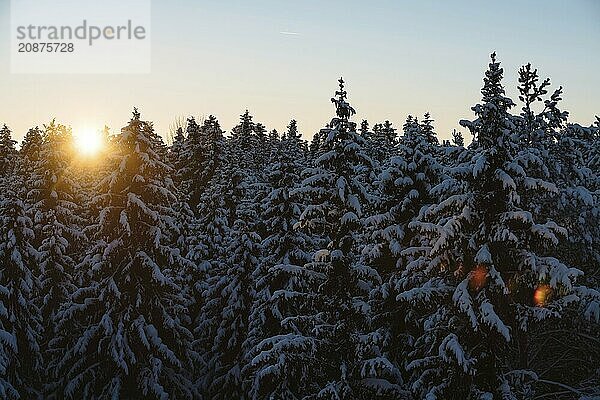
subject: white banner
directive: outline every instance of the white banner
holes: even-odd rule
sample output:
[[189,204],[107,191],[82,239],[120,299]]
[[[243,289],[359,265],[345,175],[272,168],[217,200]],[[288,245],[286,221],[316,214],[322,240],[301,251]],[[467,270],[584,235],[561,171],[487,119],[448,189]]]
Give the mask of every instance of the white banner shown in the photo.
[[151,66],[151,0],[11,0],[10,38],[11,42],[11,73],[20,74],[43,73],[149,73]]

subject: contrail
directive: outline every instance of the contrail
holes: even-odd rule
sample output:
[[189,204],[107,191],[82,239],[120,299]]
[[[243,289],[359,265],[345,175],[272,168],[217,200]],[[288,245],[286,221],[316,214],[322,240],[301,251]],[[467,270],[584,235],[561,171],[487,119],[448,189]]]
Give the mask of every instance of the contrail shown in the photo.
[[284,31],[279,32],[280,34],[287,35],[300,35],[300,33],[296,32]]

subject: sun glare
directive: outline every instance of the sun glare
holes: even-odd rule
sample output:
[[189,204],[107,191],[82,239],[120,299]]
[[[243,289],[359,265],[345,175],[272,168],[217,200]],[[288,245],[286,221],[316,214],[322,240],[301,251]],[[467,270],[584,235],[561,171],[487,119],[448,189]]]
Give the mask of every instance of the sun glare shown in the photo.
[[75,137],[77,148],[80,154],[87,156],[92,156],[97,154],[101,149],[103,145],[103,142],[100,131],[90,128],[86,128],[80,130],[76,132]]

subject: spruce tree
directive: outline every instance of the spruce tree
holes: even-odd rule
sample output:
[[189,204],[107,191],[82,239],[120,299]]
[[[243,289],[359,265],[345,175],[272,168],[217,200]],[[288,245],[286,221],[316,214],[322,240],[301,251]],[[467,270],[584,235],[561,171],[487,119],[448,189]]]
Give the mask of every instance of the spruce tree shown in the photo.
[[201,313],[200,334],[206,347],[203,357],[207,365],[200,386],[208,399],[247,399],[248,388],[243,379],[242,370],[248,350],[246,340],[248,333],[249,317],[255,298],[255,283],[253,278],[261,257],[261,240],[253,226],[253,220],[257,217],[241,203],[236,210],[236,219],[229,233],[225,250],[226,260],[211,272],[207,281],[207,288],[203,294],[204,302]]
[[175,170],[176,179],[178,178],[178,174],[181,167],[180,163],[184,160],[184,154],[183,154],[185,146],[186,138],[183,131],[183,127],[178,127],[173,138],[173,142],[169,149],[169,161]]
[[367,249],[369,258],[384,271],[400,268],[403,263],[400,257],[401,251],[413,245],[416,234],[409,229],[408,225],[418,214],[422,207],[431,204],[434,198],[430,190],[442,180],[443,168],[436,156],[436,146],[437,140],[431,127],[425,128],[410,115],[403,127],[404,133],[400,140],[396,156],[389,157],[383,165],[383,170],[378,178],[379,202],[378,206],[379,212],[367,219],[372,228],[371,235],[372,245]]
[[11,136],[11,131],[5,123],[0,130],[0,175],[4,175],[9,173],[15,160],[15,158],[17,151],[15,147],[16,143]]
[[112,172],[102,180],[100,192],[95,200],[102,208],[94,227],[94,246],[90,249],[78,270],[84,285],[59,312],[59,328],[61,334],[51,343],[56,356],[51,366],[63,380],[57,396],[69,398],[97,398],[138,397],[164,399],[171,397],[190,398],[195,397],[191,377],[194,353],[191,347],[192,337],[186,312],[187,300],[182,292],[179,277],[192,267],[176,246],[179,229],[173,208],[176,202],[170,168],[160,156],[160,148],[155,147],[157,138],[153,133],[152,125],[141,120],[139,112],[134,110],[133,117],[117,138],[120,161]]
[[254,170],[255,162],[253,148],[256,143],[255,135],[256,129],[256,125],[252,120],[253,118],[247,109],[240,117],[240,123],[232,129],[229,141],[231,153],[237,161],[238,165],[247,173]]
[[477,119],[460,123],[472,132],[478,151],[469,162],[453,170],[451,176],[431,190],[440,197],[440,201],[421,211],[419,219],[409,225],[429,239],[428,245],[406,250],[415,258],[406,267],[401,285],[405,290],[396,297],[409,303],[421,328],[414,345],[413,359],[406,367],[413,372],[412,388],[416,395],[433,399],[454,396],[488,398],[494,396],[531,397],[537,379],[536,366],[530,364],[528,333],[542,320],[560,317],[564,308],[574,301],[574,282],[580,271],[547,254],[548,250],[557,245],[567,234],[567,230],[549,219],[537,222],[534,211],[520,200],[528,193],[534,192],[541,196],[557,191],[556,186],[535,175],[542,166],[525,162],[519,155],[519,144],[516,140],[514,118],[509,111],[514,104],[506,95],[502,83],[503,71],[493,53],[482,89],[482,103],[472,107]]
[[[543,346],[551,351],[539,352],[532,350],[537,356],[532,362],[557,365],[543,375],[545,379],[565,384],[571,387],[585,387],[589,379],[588,373],[599,360],[600,352],[589,351],[594,346],[590,338],[598,327],[591,310],[596,308],[600,295],[596,290],[585,287],[598,288],[596,269],[600,256],[598,219],[599,213],[598,204],[594,197],[594,187],[595,175],[587,164],[585,155],[594,133],[590,128],[568,122],[568,112],[561,109],[562,87],[556,88],[549,97],[550,82],[548,78],[539,83],[538,71],[528,64],[519,69],[519,99],[523,104],[520,115],[515,118],[520,142],[520,150],[517,157],[529,165],[543,164],[543,168],[537,168],[536,174],[554,184],[557,188],[556,192],[546,196],[532,195],[521,196],[521,202],[527,205],[539,219],[544,218],[552,220],[568,229],[566,240],[561,240],[549,254],[558,257],[569,265],[575,265],[584,272],[584,277],[578,280],[579,286],[573,288],[581,302],[563,310],[561,316],[564,329],[554,330],[555,321],[549,321],[528,331],[529,347],[534,349],[554,331],[554,336],[560,346]],[[567,351],[572,357],[568,359],[560,358],[556,354]]]
[[37,252],[33,244],[33,223],[25,212],[24,193],[22,180],[13,175],[9,183],[2,178],[3,191],[0,195],[0,398],[9,399],[40,398],[41,392],[43,365],[41,343],[42,326],[41,313],[34,301],[39,284],[36,274]]
[[207,189],[209,182],[222,162],[224,154],[225,140],[218,121],[215,117],[211,115],[199,126],[193,117],[188,119],[186,139],[181,151],[181,154],[176,165],[178,175],[181,182],[181,188],[186,197],[192,210],[196,212],[202,195]]
[[373,307],[373,324],[377,332],[385,339],[383,348],[386,359],[400,369],[409,355],[409,345],[413,339],[412,335],[413,322],[409,308],[395,297],[403,291],[402,278],[406,264],[412,260],[411,255],[406,253],[407,248],[421,245],[421,236],[409,226],[417,217],[421,209],[430,205],[438,199],[431,192],[432,188],[443,179],[443,168],[437,158],[433,129],[425,129],[410,115],[404,126],[404,133],[400,140],[397,154],[386,161],[378,180],[378,202],[376,212],[366,220],[368,230],[367,243],[363,251],[365,261],[374,267],[384,279],[384,283],[371,291],[371,303]]
[[332,101],[336,107],[337,117],[331,121],[331,127],[325,136],[324,153],[315,160],[314,168],[307,168],[300,192],[305,196],[307,205],[300,217],[298,225],[308,233],[320,235],[327,238],[328,246],[317,251],[313,262],[306,264],[305,269],[297,278],[304,280],[304,285],[313,289],[297,296],[305,314],[294,317],[297,329],[308,339],[301,342],[304,347],[314,346],[312,367],[305,378],[308,394],[325,399],[356,399],[398,395],[398,388],[393,382],[398,372],[380,356],[380,336],[369,331],[368,291],[380,279],[376,271],[358,263],[356,238],[362,227],[362,214],[361,203],[369,196],[361,180],[373,164],[362,148],[364,141],[356,132],[356,125],[348,119],[356,112],[347,101],[347,93],[344,89],[344,81],[339,79],[340,87]]
[[368,139],[365,144],[365,148],[372,159],[377,163],[378,171],[379,172],[382,164],[384,163],[386,159],[395,154],[396,150],[397,139],[396,128],[393,127],[390,121],[387,120],[383,123],[374,124],[372,132],[367,134]]
[[28,211],[34,223],[35,241],[39,254],[39,264],[37,273],[40,277],[41,286],[39,294],[39,300],[46,330],[46,341],[50,338],[56,323],[55,314],[76,288],[74,284],[73,273],[76,261],[72,258],[76,250],[76,244],[84,238],[80,228],[79,206],[76,201],[77,184],[73,178],[70,162],[72,158],[72,137],[70,129],[52,120],[45,128],[38,159],[34,164],[28,196],[31,206]]
[[[253,158],[253,167],[257,175],[263,173],[268,163],[272,148],[271,143],[271,139],[267,133],[266,127],[261,123],[256,123],[254,127],[253,146],[252,144],[253,152],[252,150]],[[276,134],[275,139],[276,141]]]
[[25,163],[32,168],[39,159],[39,157],[42,145],[43,139],[41,130],[37,127],[29,129],[22,142],[21,147],[19,152],[22,159],[24,159]]
[[463,132],[457,131],[455,128],[452,133],[452,142],[455,146],[464,147],[465,143],[464,144],[464,139],[462,133]]
[[249,328],[246,346],[248,348],[247,365],[243,372],[251,379],[250,393],[253,399],[268,398],[294,399],[297,393],[303,392],[304,378],[307,372],[307,366],[311,360],[310,354],[314,343],[311,339],[299,335],[293,323],[287,323],[295,317],[300,310],[294,306],[293,295],[311,288],[302,285],[298,275],[302,274],[304,264],[310,261],[315,245],[313,238],[294,228],[299,219],[303,205],[296,189],[301,181],[300,173],[305,167],[305,144],[300,138],[295,120],[292,120],[283,136],[274,161],[269,167],[267,175],[268,184],[272,189],[262,201],[262,216],[268,236],[262,241],[263,255],[253,277],[256,287],[256,296],[249,320]]

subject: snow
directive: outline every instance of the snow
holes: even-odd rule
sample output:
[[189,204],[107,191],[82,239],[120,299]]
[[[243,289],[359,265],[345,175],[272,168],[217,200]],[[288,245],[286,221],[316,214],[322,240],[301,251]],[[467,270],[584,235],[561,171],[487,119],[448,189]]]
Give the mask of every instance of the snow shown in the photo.
[[504,338],[508,343],[511,339],[509,329],[500,318],[496,313],[493,306],[488,300],[481,303],[480,308],[482,321],[486,324],[497,330]]
[[458,338],[455,334],[448,334],[444,339],[440,345],[438,350],[439,354],[445,361],[450,362],[455,361],[463,369],[465,373],[471,373],[471,366],[474,361],[467,357],[462,346],[461,345]]
[[477,158],[473,168],[473,177],[476,178],[484,171],[487,162],[487,158],[484,154],[480,154]]
[[484,244],[479,250],[475,256],[474,262],[481,264],[486,264],[490,265],[493,264],[493,260],[487,244]]
[[[600,230],[598,126],[586,127],[568,122],[557,98],[543,101],[547,85],[522,68],[519,78],[520,94],[541,103],[517,107],[505,96],[500,65],[493,56],[485,75],[481,102],[473,107],[473,121],[460,121],[474,137],[467,147],[438,142],[430,116],[407,118],[398,135],[390,122],[357,128],[343,80],[334,99],[336,116],[307,144],[294,121],[283,135],[268,131],[246,111],[229,136],[212,116],[199,124],[189,118],[172,146],[165,146],[152,124],[141,120],[137,109],[128,125],[110,141],[111,151],[91,170],[82,170],[54,140],[68,140],[67,128],[51,123],[39,136],[39,150],[31,157],[16,151],[3,127],[0,136],[0,398],[70,397],[75,398],[118,398],[135,393],[151,398],[261,399],[340,398],[514,398],[547,397],[553,385],[585,396],[599,393],[592,372],[597,363],[596,347],[600,308],[597,272]],[[524,370],[517,349],[533,361]],[[557,377],[556,385],[539,378]]]

